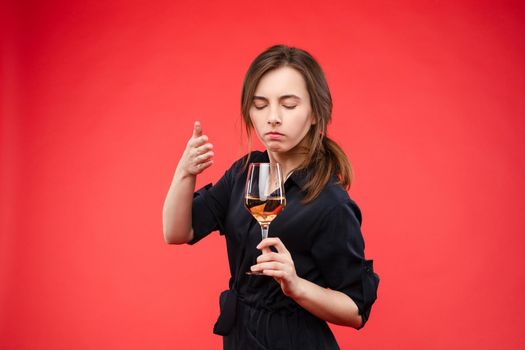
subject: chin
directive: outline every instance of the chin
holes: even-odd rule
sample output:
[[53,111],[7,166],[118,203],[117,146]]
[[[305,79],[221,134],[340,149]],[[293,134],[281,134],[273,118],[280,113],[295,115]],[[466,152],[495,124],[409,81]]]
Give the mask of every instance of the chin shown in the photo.
[[274,144],[270,145],[266,145],[266,149],[271,152],[283,153],[288,151],[288,149],[283,147],[282,145],[277,144]]

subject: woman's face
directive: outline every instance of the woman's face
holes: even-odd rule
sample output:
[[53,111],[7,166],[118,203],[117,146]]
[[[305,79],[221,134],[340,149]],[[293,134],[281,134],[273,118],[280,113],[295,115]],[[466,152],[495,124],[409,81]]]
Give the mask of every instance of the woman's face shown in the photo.
[[308,132],[311,126],[315,122],[311,112],[310,98],[302,75],[296,70],[290,67],[284,66],[268,72],[261,78],[257,86],[250,111],[250,118],[259,138],[268,151],[283,153],[287,152],[299,144]]

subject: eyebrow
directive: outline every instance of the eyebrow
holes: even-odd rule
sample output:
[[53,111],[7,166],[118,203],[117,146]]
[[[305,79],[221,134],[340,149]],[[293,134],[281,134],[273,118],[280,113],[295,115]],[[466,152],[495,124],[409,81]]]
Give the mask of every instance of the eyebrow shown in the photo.
[[[291,99],[289,98],[295,99],[301,101],[301,98],[295,95],[291,94],[286,94],[288,95],[283,95],[279,97],[279,100]],[[267,101],[269,100],[265,97],[261,96],[255,96],[254,95],[253,100],[260,100]]]

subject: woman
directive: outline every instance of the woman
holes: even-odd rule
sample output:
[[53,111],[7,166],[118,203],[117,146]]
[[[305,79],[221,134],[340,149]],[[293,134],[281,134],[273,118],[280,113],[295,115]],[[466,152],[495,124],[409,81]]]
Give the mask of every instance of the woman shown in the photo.
[[[339,349],[337,343],[326,322],[360,329],[364,326],[376,297],[379,278],[373,271],[372,260],[365,260],[363,238],[360,231],[361,215],[359,208],[346,192],[351,183],[351,167],[342,149],[325,135],[331,118],[332,102],[325,76],[315,59],[304,50],[278,45],[265,50],[252,63],[244,80],[241,103],[242,113],[249,139],[253,128],[265,148],[265,152],[251,152],[236,162],[214,186],[208,185],[194,193],[196,176],[213,164],[213,146],[202,132],[200,122],[195,123],[193,133],[178,165],[164,205],[163,220],[165,241],[172,244],[195,243],[217,229],[226,237],[231,277],[228,290],[221,294],[221,313],[214,329],[215,333],[224,335],[224,349]],[[270,237],[260,242],[260,227],[243,205],[243,196],[247,167],[250,162],[278,162],[284,173],[287,206],[271,224]],[[248,270],[262,272],[263,276],[247,275]]]

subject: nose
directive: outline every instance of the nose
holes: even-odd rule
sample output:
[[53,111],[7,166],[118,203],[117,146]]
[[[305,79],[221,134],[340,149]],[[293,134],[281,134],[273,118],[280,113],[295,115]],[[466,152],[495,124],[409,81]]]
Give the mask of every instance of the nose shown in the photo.
[[272,125],[270,126],[280,125],[281,123],[281,117],[279,113],[279,109],[277,108],[271,108],[267,119],[267,124]]

